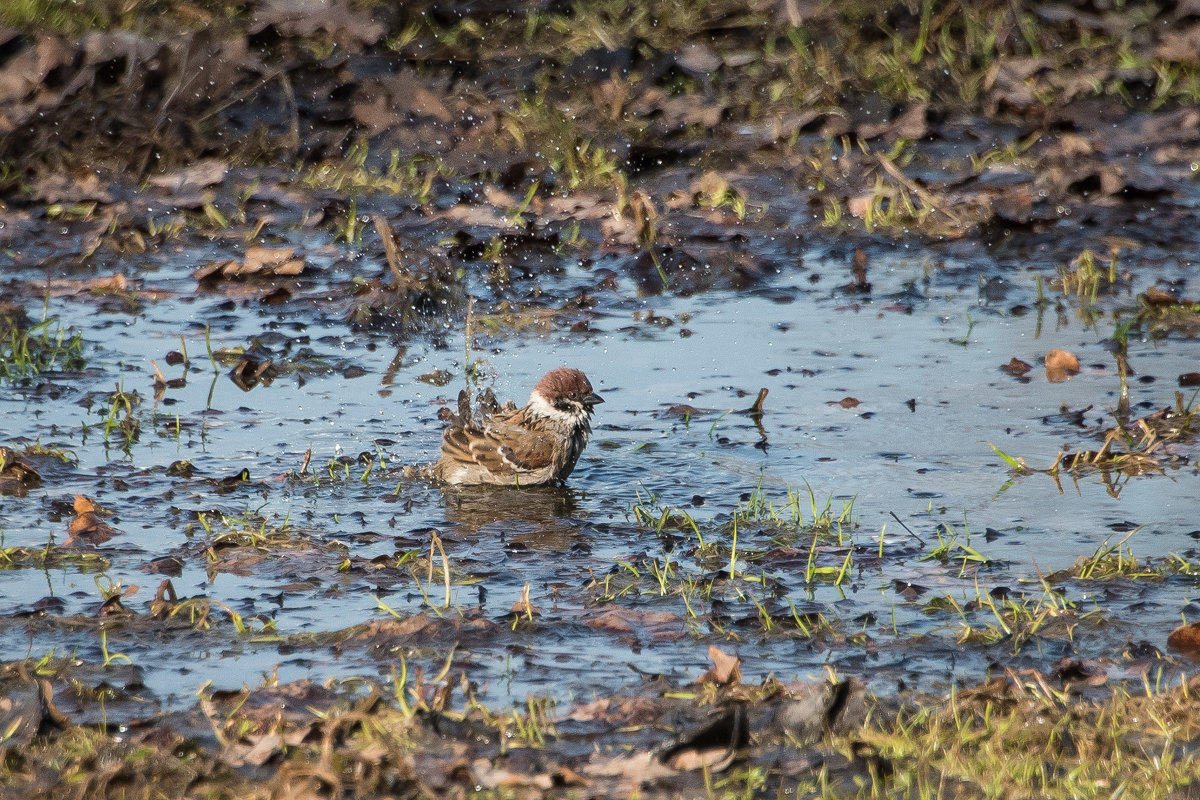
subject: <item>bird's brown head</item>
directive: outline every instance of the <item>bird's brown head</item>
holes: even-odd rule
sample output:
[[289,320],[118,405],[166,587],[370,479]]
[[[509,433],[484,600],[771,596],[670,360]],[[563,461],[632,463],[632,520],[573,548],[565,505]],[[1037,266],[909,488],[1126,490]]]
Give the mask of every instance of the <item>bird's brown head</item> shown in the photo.
[[594,392],[589,380],[583,372],[574,368],[561,367],[552,370],[544,375],[534,388],[531,397],[538,395],[548,404],[560,411],[570,414],[581,414],[590,415],[595,405],[605,402],[602,398]]

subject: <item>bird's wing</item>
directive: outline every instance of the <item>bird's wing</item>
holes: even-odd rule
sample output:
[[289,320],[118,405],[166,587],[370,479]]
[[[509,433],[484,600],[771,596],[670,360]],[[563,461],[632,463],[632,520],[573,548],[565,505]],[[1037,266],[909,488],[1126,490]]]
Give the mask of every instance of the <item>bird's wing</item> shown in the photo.
[[443,454],[464,463],[475,463],[494,475],[501,476],[535,472],[551,465],[553,461],[553,437],[547,434],[518,427],[494,420],[490,420],[482,427],[473,426],[453,427],[445,431],[442,447]]

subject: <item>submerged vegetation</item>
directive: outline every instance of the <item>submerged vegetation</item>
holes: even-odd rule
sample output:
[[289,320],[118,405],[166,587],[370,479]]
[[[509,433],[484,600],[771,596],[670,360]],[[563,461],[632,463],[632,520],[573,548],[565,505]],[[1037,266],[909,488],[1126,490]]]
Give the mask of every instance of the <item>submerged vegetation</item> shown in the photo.
[[52,370],[77,371],[85,366],[82,332],[63,327],[56,317],[44,316],[40,322],[30,321],[21,308],[0,303],[0,378],[9,382],[29,381],[43,372]]

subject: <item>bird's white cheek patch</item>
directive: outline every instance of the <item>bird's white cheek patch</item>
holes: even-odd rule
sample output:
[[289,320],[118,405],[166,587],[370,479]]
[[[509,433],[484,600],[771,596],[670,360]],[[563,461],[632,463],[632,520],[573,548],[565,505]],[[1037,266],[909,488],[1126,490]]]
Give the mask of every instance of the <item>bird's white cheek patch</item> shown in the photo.
[[530,396],[528,405],[531,411],[536,411],[538,415],[551,417],[562,414],[543,398],[540,394],[535,393]]

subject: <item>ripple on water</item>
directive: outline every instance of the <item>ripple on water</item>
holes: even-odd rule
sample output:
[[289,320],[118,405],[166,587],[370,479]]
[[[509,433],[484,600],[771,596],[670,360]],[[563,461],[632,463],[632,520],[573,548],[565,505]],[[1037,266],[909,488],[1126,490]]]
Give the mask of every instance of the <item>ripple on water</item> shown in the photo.
[[[846,266],[814,247],[800,267],[767,248],[750,290],[737,289],[726,268],[688,271],[685,293],[646,295],[648,276],[623,277],[621,261],[609,259],[617,290],[600,293],[586,331],[487,329],[484,357],[499,396],[522,400],[539,374],[562,363],[580,367],[604,396],[591,443],[567,488],[444,490],[405,479],[398,465],[433,461],[439,442],[438,409],[457,394],[463,354],[460,326],[403,339],[385,331],[348,331],[340,313],[314,305],[261,306],[195,290],[183,267],[161,267],[153,278],[167,293],[138,317],[116,316],[86,327],[89,367],[84,373],[45,373],[32,385],[3,387],[0,397],[10,447],[37,442],[67,454],[45,465],[41,487],[2,499],[0,526],[12,562],[4,572],[2,658],[38,658],[51,651],[93,661],[118,651],[136,663],[150,695],[164,706],[190,703],[196,686],[256,684],[277,668],[280,680],[375,673],[388,677],[401,656],[436,670],[456,643],[455,665],[480,685],[483,700],[520,701],[527,693],[584,694],[623,686],[650,672],[695,678],[706,668],[709,643],[739,650],[747,674],[819,679],[826,664],[861,677],[880,693],[980,679],[991,662],[1042,664],[1061,655],[1112,656],[1129,640],[1164,641],[1195,581],[1054,585],[1078,611],[1098,607],[1111,622],[1080,637],[1047,627],[1033,644],[1016,649],[982,601],[993,589],[1041,609],[1054,599],[1040,579],[1136,529],[1128,545],[1140,557],[1177,553],[1196,562],[1193,469],[1122,480],[1118,497],[1096,477],[1060,487],[1043,474],[1014,479],[986,442],[1047,467],[1064,444],[1095,447],[1079,430],[1104,418],[1118,388],[1112,359],[1095,334],[1071,321],[1009,315],[979,305],[979,277],[1007,266],[984,260],[955,262],[926,280],[923,261],[881,250],[872,266],[873,297],[841,295]],[[280,373],[245,392],[208,361],[201,323],[209,323],[214,350],[256,342],[275,355]],[[49,543],[64,545],[76,493],[97,499],[118,534],[106,543],[73,546],[51,561],[39,556]],[[1030,362],[1057,345],[1076,351],[1086,368],[1068,383],[1019,382],[997,370],[1013,356]],[[1131,343],[1130,358],[1165,377],[1186,372],[1198,354],[1191,342]],[[565,296],[592,288],[596,273],[571,262],[538,277],[545,292]],[[115,387],[136,393],[137,439],[125,446],[110,422]],[[1004,280],[1004,303],[1033,304],[1033,274],[1016,271]],[[1131,385],[1134,405],[1174,402],[1166,380]],[[53,299],[50,312],[82,322],[95,313],[87,301]],[[827,505],[835,517],[852,502],[853,517],[816,536],[807,526]],[[332,295],[338,271],[316,271],[299,296]],[[155,594],[167,579],[176,594],[175,613],[153,614]],[[175,384],[156,403],[150,379],[152,358]],[[416,378],[439,368],[456,376],[448,387],[429,386]],[[770,390],[761,420],[744,413],[761,387]],[[165,364],[183,336],[191,365]],[[737,512],[737,577],[728,575]],[[167,472],[178,461],[191,462],[191,476]],[[102,604],[116,593],[128,614]],[[1061,424],[1054,415],[1090,407]],[[452,601],[443,608],[448,566]]]

